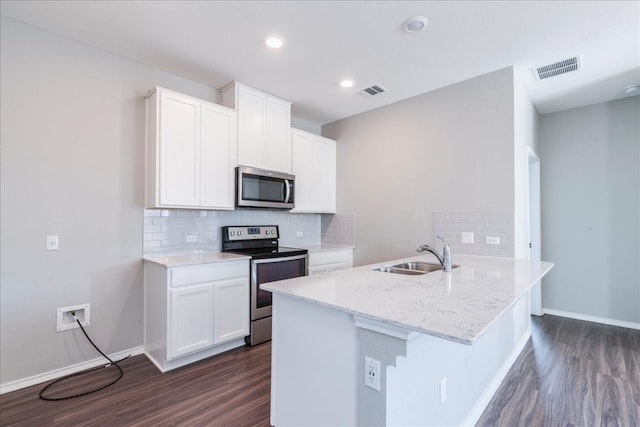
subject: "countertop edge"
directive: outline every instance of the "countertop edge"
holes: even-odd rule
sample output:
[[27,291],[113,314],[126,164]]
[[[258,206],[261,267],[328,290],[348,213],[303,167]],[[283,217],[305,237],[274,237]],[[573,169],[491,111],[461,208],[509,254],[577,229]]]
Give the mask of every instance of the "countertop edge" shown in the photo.
[[[279,288],[277,282],[260,285],[264,289],[277,294],[341,311],[390,325],[448,340],[454,342],[467,345],[472,345],[490,328],[492,324],[520,299],[539,281],[553,268],[555,264],[543,261],[533,261],[521,259],[505,258],[501,258],[499,260],[506,261],[510,261],[514,263],[525,261],[536,263],[540,267],[538,272],[532,276],[528,277],[529,282],[527,286],[522,287],[519,293],[495,315],[493,319],[485,324],[473,337],[467,338],[458,336],[454,336],[440,331],[419,326],[405,323],[389,318],[353,309],[349,307],[341,306],[329,303],[321,300],[290,292]],[[411,257],[403,259],[357,267],[351,269],[338,271],[350,271],[355,272],[358,270],[364,272],[378,265],[400,262],[417,257]],[[491,257],[479,257],[468,255],[464,257],[476,259],[495,259]]]

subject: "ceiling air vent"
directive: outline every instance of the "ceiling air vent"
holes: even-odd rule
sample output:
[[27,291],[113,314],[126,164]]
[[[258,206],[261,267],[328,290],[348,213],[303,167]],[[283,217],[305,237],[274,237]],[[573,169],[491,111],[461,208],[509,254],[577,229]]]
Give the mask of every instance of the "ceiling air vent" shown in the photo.
[[581,68],[581,64],[580,55],[570,58],[547,65],[535,68],[534,73],[537,79],[541,80],[545,79],[577,70]]
[[358,91],[356,93],[363,97],[371,97],[385,92],[388,90],[381,86],[376,84]]

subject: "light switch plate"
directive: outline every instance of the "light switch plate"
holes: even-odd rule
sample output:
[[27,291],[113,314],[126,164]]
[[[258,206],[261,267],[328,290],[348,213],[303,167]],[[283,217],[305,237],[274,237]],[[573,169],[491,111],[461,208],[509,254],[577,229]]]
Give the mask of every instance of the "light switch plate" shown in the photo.
[[472,232],[462,232],[461,235],[461,241],[462,243],[473,244],[474,242],[474,233]]
[[58,235],[50,235],[46,236],[46,250],[51,251],[58,250],[59,248],[59,242]]

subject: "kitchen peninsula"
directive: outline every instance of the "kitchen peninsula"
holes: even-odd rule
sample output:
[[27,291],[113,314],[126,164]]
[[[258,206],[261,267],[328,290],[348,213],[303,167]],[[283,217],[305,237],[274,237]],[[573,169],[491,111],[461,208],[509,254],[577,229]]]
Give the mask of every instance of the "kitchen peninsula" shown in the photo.
[[[421,275],[404,275],[377,271],[373,268],[409,261],[438,262],[431,254],[266,284],[262,288],[273,292],[273,320],[271,424],[276,426],[307,425],[467,425],[475,422],[530,337],[530,312],[529,289],[553,267],[552,263],[489,257],[453,256],[453,263],[460,265],[450,272],[436,271]],[[374,363],[373,388],[365,385],[365,378],[371,374],[370,363]]]

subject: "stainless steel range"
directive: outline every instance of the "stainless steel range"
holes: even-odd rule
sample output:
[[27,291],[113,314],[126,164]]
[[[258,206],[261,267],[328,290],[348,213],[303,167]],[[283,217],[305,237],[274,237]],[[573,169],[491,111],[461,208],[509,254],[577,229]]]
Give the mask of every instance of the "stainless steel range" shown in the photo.
[[308,250],[279,246],[279,229],[277,225],[268,226],[228,226],[222,227],[222,251],[236,253],[251,256],[250,267],[250,335],[245,338],[246,343],[252,346],[270,340],[271,336],[272,297],[271,292],[260,289],[259,284],[308,275]]

